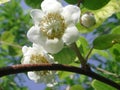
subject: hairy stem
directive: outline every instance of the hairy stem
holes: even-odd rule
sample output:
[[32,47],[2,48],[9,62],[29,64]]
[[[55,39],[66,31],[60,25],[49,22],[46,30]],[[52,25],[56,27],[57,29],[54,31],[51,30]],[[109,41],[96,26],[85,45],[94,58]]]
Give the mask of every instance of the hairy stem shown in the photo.
[[76,44],[77,43],[73,43],[71,46],[72,50],[73,49],[77,56],[80,61],[81,64],[84,69],[86,66],[86,61],[82,55],[81,54]]
[[118,89],[120,89],[120,85],[111,80],[104,77],[98,74],[97,74],[90,70],[85,70],[81,68],[73,66],[64,65],[60,64],[21,64],[19,65],[8,66],[6,67],[0,68],[0,77],[7,75],[19,73],[30,71],[34,71],[49,70],[56,70],[65,71],[72,72],[80,74],[84,74],[85,75],[93,78],[105,83]]

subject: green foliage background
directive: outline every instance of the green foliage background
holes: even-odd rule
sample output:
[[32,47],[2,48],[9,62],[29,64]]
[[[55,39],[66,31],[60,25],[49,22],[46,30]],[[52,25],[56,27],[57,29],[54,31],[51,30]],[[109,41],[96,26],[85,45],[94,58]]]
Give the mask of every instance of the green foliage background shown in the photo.
[[[96,23],[93,27],[87,28],[84,27],[79,23],[76,25],[80,32],[81,32],[81,36],[77,43],[78,46],[80,51],[85,58],[86,56],[92,46],[93,50],[89,58],[89,63],[93,70],[98,73],[106,77],[111,79],[116,82],[120,82],[120,51],[120,0],[94,0],[90,2],[87,2],[90,0],[84,0],[82,5],[80,6],[82,13],[86,12],[90,12],[94,13],[96,19]],[[17,64],[20,64],[22,57],[21,47],[24,45],[31,45],[26,36],[26,34],[29,29],[32,25],[32,19],[30,18],[29,11],[23,9],[25,8],[20,5],[21,1],[19,0],[11,0],[11,1],[2,5],[0,5],[0,67]],[[70,90],[113,90],[117,90],[116,89],[96,80],[93,80],[88,77],[81,75],[65,72],[58,72],[58,77],[59,75],[60,80],[57,85],[53,88],[50,88],[46,87],[46,90],[55,90],[53,89],[59,90],[60,86],[65,86],[70,88]],[[76,66],[80,66],[80,63],[77,58],[75,54],[72,50],[67,47],[65,47],[62,51],[55,55],[54,56],[56,61],[63,64],[68,64]],[[9,75],[11,76],[7,76],[0,78],[0,90],[28,90],[28,88],[23,86],[19,86],[19,83],[23,83],[22,80],[18,83],[16,83],[15,78],[23,79],[25,78],[19,77],[16,75]],[[30,0],[24,0],[27,5],[31,8],[40,8],[40,4],[43,0],[33,0],[36,1]],[[64,0],[67,2],[71,4],[77,4],[79,0]],[[107,73],[100,72],[97,68],[101,68],[110,72],[111,72],[111,74],[109,73],[105,74]],[[96,3],[100,4],[96,6]],[[102,87],[100,86],[104,86],[104,89]]]

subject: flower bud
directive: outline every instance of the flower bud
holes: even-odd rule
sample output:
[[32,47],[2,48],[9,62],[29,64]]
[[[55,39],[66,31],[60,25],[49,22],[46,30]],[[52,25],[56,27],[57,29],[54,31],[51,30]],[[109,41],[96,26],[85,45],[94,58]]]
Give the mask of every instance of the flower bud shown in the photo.
[[87,12],[81,16],[80,21],[81,25],[83,25],[83,26],[88,28],[93,26],[94,24],[95,26],[96,21],[93,13],[89,12]]

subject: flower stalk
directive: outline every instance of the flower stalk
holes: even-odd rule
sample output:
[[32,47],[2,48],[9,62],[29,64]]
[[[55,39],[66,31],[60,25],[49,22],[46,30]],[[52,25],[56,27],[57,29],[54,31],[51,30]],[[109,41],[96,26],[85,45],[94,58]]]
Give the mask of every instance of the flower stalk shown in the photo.
[[73,43],[72,45],[71,43],[71,48],[73,49],[77,56],[80,61],[81,65],[84,70],[90,70],[89,64],[88,66],[87,63],[85,59],[81,54],[76,44],[77,43]]

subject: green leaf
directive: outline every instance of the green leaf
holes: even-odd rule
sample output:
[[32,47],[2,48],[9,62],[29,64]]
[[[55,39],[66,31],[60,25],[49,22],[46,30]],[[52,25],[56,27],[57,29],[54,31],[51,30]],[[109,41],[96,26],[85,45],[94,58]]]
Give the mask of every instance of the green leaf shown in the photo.
[[[120,0],[110,0],[110,2],[102,8],[98,10],[90,10],[86,8],[82,7],[84,8],[81,9],[82,13],[88,12],[88,11],[94,14],[96,20],[96,24],[94,26],[87,28],[83,26],[79,23],[76,25],[78,29],[81,33],[85,33],[90,32],[94,30],[95,30],[95,28],[99,27],[105,20],[113,14],[119,12],[120,12]],[[102,0],[98,0],[96,1],[100,1]],[[92,0],[88,0],[90,1]]]
[[120,34],[120,25],[118,26],[116,26],[116,27],[112,29],[112,34]]
[[[68,76],[75,74],[71,72],[59,71],[58,74],[60,79],[64,79],[63,80],[67,77],[70,77]],[[81,65],[78,63],[72,63],[68,65],[75,66],[79,67]]]
[[54,59],[58,62],[62,64],[69,64],[73,62],[76,56],[72,49],[68,48],[63,48],[65,49],[61,49],[63,50],[58,53],[54,55]]
[[88,42],[86,39],[87,38],[82,37],[81,36],[77,42],[77,47],[78,45],[80,52],[84,55],[82,56],[86,56],[86,53],[87,55],[89,48],[90,50]]
[[71,4],[77,4],[78,2],[78,0],[64,0],[68,3]]
[[107,4],[110,0],[84,0],[83,3],[84,7],[85,7],[92,10],[96,10],[101,8]]
[[64,79],[63,80],[67,77],[70,77],[68,76],[75,74],[71,72],[60,71],[58,74],[60,79]]
[[93,49],[92,54],[90,55],[99,54],[101,56],[106,57],[104,58],[109,58],[109,53],[107,51],[103,50]]
[[119,20],[120,18],[120,13],[119,11],[116,15]]
[[5,3],[9,2],[9,0],[0,0],[0,5],[4,4]]
[[31,0],[25,0],[25,3],[29,6],[33,8],[40,8],[40,5],[43,0],[33,0],[35,1]]
[[99,49],[102,50],[107,49],[113,46],[114,44],[119,43],[120,43],[120,34],[110,34],[106,35],[103,35],[98,37],[93,41],[93,45],[95,49]]
[[74,86],[70,87],[70,90],[84,90],[82,86],[80,85],[72,85]]
[[11,46],[8,46],[9,55],[16,56],[17,55],[21,55],[21,53],[22,53],[20,48]]
[[114,45],[111,49],[110,47],[110,52],[109,53],[112,57],[113,59],[111,60],[114,60],[118,62],[120,62],[120,44],[118,44]]
[[92,82],[92,86],[94,89],[95,90],[118,90],[113,87],[101,82],[97,80],[93,80]]
[[1,40],[8,43],[12,43],[14,40],[15,37],[10,31],[6,31],[2,34],[1,39]]

